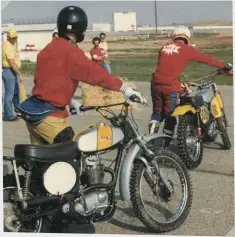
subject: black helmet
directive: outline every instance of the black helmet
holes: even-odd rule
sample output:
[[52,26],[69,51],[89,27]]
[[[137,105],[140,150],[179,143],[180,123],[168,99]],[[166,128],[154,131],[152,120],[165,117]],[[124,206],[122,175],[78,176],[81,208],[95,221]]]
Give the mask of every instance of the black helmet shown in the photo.
[[84,10],[78,7],[74,6],[70,6],[63,8],[59,13],[57,19],[57,26],[59,37],[65,37],[65,33],[73,33],[76,37],[76,42],[80,42],[84,40],[84,32],[86,31],[88,23],[88,19],[86,14]]

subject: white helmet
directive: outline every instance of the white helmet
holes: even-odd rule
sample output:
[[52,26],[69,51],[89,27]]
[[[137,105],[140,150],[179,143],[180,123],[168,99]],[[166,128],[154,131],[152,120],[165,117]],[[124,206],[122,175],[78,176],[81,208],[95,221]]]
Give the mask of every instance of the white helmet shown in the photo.
[[175,39],[181,37],[179,38],[184,38],[188,41],[190,40],[191,36],[191,34],[189,28],[185,26],[179,26],[175,28],[172,35],[172,39],[175,40]]

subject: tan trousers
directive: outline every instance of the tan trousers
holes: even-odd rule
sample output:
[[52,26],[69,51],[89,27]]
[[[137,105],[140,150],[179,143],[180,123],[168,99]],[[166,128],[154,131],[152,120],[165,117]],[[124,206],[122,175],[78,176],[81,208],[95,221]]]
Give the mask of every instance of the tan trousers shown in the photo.
[[31,125],[33,124],[26,123],[30,136],[31,144],[36,145],[44,145],[50,143],[48,144],[53,144],[54,138],[64,129],[69,126],[67,118],[66,119],[49,116],[45,119],[45,120],[40,123],[36,125]]

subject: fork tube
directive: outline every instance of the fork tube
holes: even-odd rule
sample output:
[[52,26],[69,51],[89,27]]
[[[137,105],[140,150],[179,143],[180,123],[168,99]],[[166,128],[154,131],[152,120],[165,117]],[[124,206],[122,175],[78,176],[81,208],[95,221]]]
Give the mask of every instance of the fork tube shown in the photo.
[[128,117],[127,116],[127,121],[130,126],[136,137],[136,139],[139,145],[143,148],[146,153],[148,157],[146,158],[151,158],[148,160],[158,174],[170,193],[172,192],[172,189],[164,174],[161,172],[160,171],[158,165],[154,159],[154,153],[146,147],[145,143],[143,143],[141,135],[136,130],[131,119]]
[[149,157],[153,156],[153,154],[146,146],[142,141],[142,138],[140,134],[135,128],[132,121],[128,116],[127,119],[126,118],[128,124],[129,124],[132,130],[135,135],[136,139],[138,143],[144,150],[148,156]]
[[14,161],[13,159],[12,163],[15,175],[16,182],[17,186],[18,194],[19,194],[19,198],[23,201],[23,197],[22,190],[20,186],[20,182],[17,168],[16,163],[15,159]]

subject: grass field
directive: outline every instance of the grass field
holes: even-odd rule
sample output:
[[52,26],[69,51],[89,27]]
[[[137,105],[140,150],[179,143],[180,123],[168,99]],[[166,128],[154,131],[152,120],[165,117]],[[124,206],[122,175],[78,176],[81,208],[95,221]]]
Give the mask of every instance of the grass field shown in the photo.
[[[150,49],[152,53],[147,53],[142,50],[136,49],[124,55],[114,55],[110,56],[111,65],[112,73],[115,75],[126,78],[130,81],[149,81],[151,77],[151,73],[154,71],[157,61],[157,49]],[[182,81],[193,80],[206,75],[210,73],[215,69],[209,66],[198,63],[189,63],[186,69],[183,73],[181,77]],[[233,63],[233,52],[230,48],[229,50],[221,50],[206,52],[210,55],[227,62]],[[35,65],[36,64],[28,62],[22,62],[22,72],[27,75],[34,75]],[[232,77],[219,76],[216,80],[218,84],[223,85],[232,85],[233,83]]]

